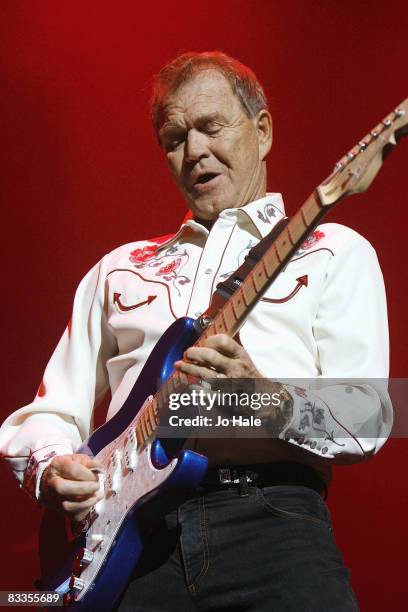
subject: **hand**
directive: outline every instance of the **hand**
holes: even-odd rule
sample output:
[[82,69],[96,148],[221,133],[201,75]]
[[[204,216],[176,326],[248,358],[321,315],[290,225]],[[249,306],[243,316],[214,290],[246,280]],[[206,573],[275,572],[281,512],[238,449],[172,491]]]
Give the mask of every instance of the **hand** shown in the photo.
[[73,454],[55,457],[49,466],[45,469],[41,479],[40,490],[40,500],[45,506],[64,511],[75,521],[81,521],[88,513],[91,507],[97,503],[104,496],[98,493],[99,487],[98,476],[91,468],[103,469],[100,464],[85,454]]
[[254,378],[263,378],[255,366],[245,349],[237,342],[225,334],[218,334],[208,338],[203,347],[190,347],[184,352],[183,360],[177,361],[174,364],[175,369],[186,374],[203,379],[226,378],[239,378],[243,379]]
[[[222,380],[214,384],[214,379],[258,379],[256,386],[258,392],[268,393],[271,397],[274,393],[280,396],[283,388],[279,382],[273,382],[267,379],[259,372],[246,351],[239,343],[225,334],[217,334],[208,338],[203,347],[190,347],[185,351],[183,360],[177,361],[173,364],[176,370],[199,379],[210,380],[213,391],[218,386],[222,389]],[[263,419],[274,430],[279,432],[292,416],[292,404],[283,412],[281,411],[287,398],[282,398],[282,404],[276,405],[272,404],[258,411],[256,415]],[[246,409],[241,406],[240,412],[246,414],[254,414],[251,408]],[[248,392],[249,388],[244,385],[242,391]]]

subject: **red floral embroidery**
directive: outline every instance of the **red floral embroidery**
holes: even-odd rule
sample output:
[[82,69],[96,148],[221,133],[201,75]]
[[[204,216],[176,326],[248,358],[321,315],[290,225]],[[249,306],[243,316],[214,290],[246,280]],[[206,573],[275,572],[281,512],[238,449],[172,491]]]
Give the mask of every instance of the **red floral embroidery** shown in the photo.
[[130,254],[130,261],[135,264],[139,263],[143,263],[155,257],[158,248],[158,244],[151,244],[141,248],[133,250]]
[[160,275],[160,276],[164,275],[168,275],[175,271],[179,266],[181,262],[181,258],[177,258],[177,259],[172,261],[168,264],[167,265],[160,268],[159,269],[156,273],[156,275]]
[[304,242],[301,247],[301,250],[307,250],[311,248],[319,241],[323,238],[325,237],[325,233],[318,230],[315,230]]

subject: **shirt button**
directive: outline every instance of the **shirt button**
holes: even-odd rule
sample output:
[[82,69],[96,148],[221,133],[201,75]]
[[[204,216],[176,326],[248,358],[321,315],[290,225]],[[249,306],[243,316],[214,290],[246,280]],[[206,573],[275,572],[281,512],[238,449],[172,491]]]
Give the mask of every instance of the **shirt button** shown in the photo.
[[205,270],[205,274],[210,274],[212,273],[212,269],[210,268],[208,268]]

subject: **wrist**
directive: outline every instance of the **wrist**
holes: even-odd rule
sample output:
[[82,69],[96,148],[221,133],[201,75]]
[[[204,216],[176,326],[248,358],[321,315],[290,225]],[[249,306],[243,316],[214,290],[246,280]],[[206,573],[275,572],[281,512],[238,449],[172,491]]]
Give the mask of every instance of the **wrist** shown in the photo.
[[293,398],[286,388],[282,383],[275,381],[271,381],[268,379],[264,379],[265,382],[262,386],[264,390],[268,393],[273,400],[271,407],[262,411],[259,415],[267,431],[274,437],[278,437],[291,421],[293,414]]

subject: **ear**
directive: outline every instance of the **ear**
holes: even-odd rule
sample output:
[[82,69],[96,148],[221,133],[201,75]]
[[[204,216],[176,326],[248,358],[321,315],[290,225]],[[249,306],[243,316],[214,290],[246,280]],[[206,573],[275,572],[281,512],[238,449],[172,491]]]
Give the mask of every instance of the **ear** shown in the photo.
[[259,146],[259,156],[261,161],[264,161],[271,148],[272,144],[272,118],[270,113],[266,109],[262,109],[258,114],[255,119],[255,126],[257,131]]

